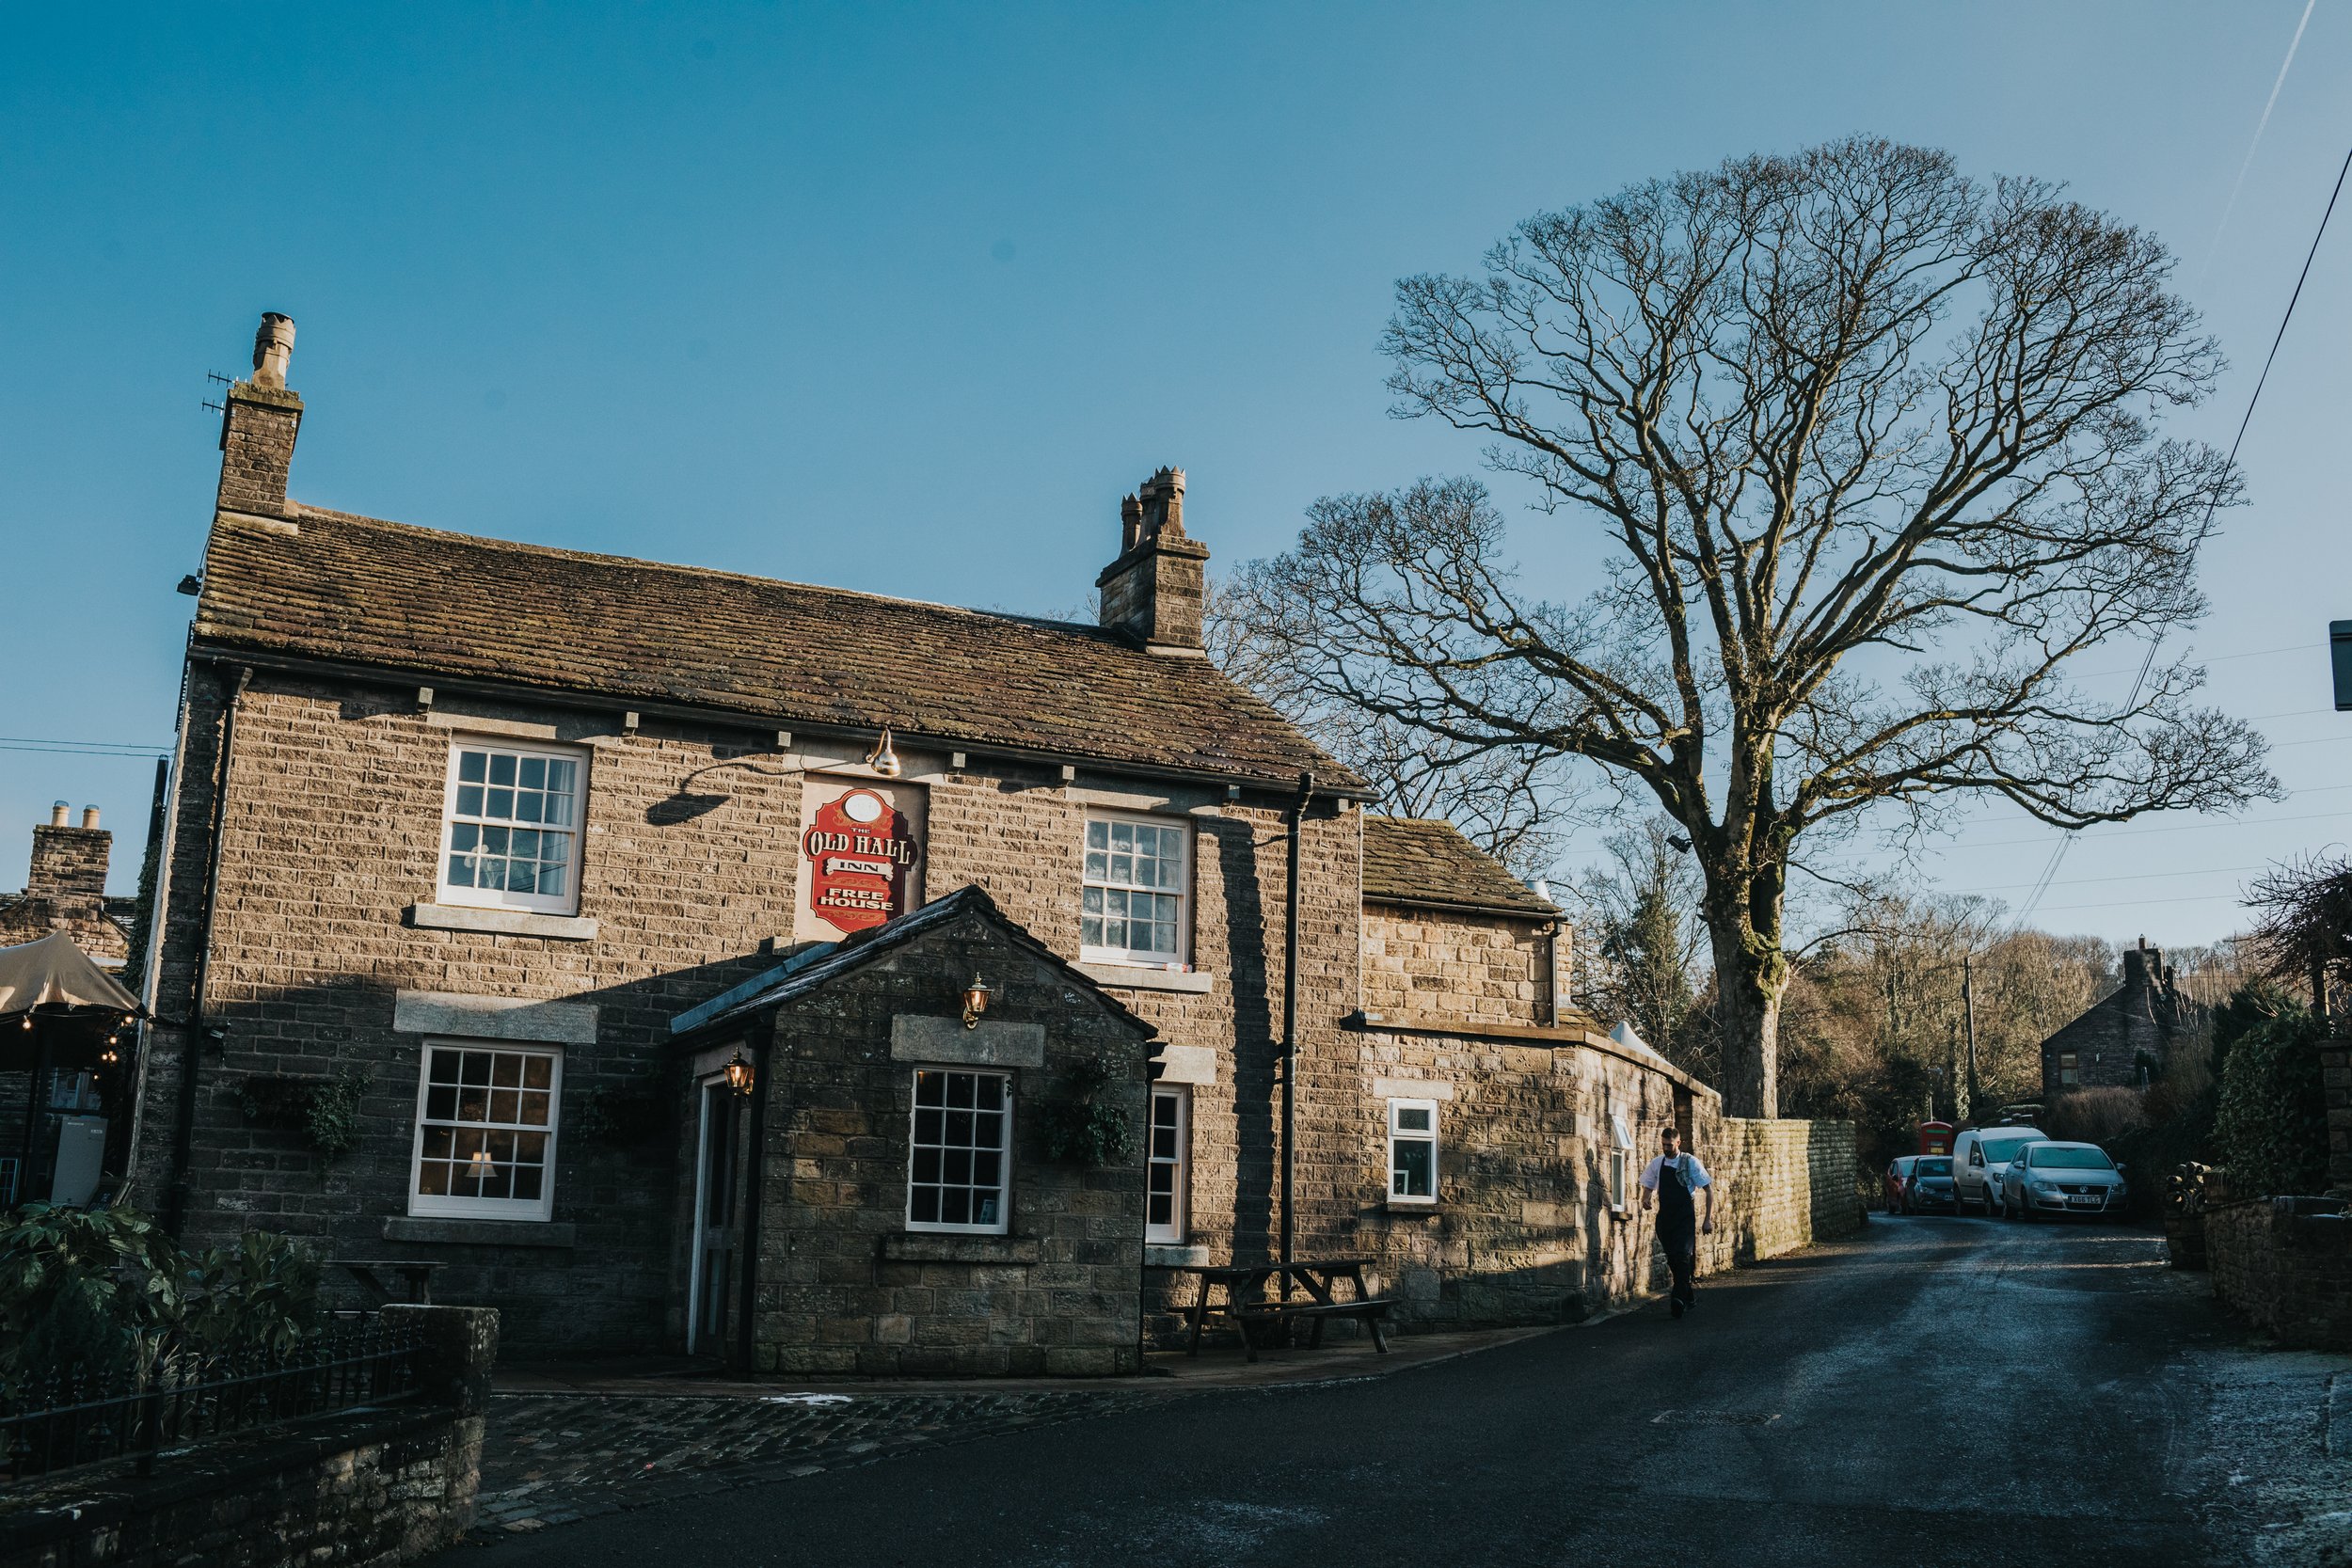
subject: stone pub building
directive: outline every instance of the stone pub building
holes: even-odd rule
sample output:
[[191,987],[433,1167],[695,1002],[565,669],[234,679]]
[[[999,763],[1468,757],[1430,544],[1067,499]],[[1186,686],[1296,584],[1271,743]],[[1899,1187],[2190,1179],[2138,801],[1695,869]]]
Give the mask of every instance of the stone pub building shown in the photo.
[[[1573,1008],[1562,917],[1444,825],[1368,815],[1366,786],[1202,655],[1204,561],[1184,516],[1184,475],[1163,467],[1122,502],[1096,626],[1053,622],[444,532],[295,502],[287,490],[305,404],[287,383],[294,325],[264,317],[251,377],[230,389],[170,780],[137,1092],[134,1192],[194,1243],[259,1227],[310,1239],[354,1300],[428,1283],[434,1300],[499,1307],[513,1354],[684,1351],[794,1373],[1113,1373],[1170,1331],[1168,1265],[1273,1256],[1286,1152],[1299,1253],[1367,1253],[1404,1325],[1564,1322],[1648,1287],[1649,1243],[1629,1212],[1633,1164],[1669,1119],[1729,1152],[1713,1093],[1639,1047],[1615,1045]],[[1280,1147],[1285,992],[1295,997],[1295,1148]]]

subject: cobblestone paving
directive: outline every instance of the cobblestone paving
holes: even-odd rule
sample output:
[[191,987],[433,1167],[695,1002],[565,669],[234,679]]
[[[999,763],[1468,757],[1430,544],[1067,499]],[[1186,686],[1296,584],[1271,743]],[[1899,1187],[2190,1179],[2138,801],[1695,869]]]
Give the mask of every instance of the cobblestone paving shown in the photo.
[[723,1398],[520,1394],[494,1396],[485,1429],[476,1538],[490,1539],[623,1510],[882,1459],[921,1445],[960,1442],[1019,1429],[1079,1419],[1182,1396],[1176,1391],[1121,1389],[903,1394],[856,1391]]

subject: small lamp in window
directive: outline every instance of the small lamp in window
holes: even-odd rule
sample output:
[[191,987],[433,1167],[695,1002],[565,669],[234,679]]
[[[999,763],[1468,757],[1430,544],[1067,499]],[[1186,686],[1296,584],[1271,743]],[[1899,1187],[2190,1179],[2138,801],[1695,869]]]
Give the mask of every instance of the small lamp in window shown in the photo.
[[725,1079],[732,1091],[739,1096],[749,1096],[754,1089],[755,1077],[753,1066],[743,1055],[739,1045],[732,1053],[723,1069]]
[[497,1167],[485,1149],[477,1148],[469,1157],[466,1171],[467,1179],[478,1184],[485,1184],[495,1180],[497,1175]]
[[962,1023],[968,1029],[976,1028],[982,1016],[986,1012],[993,990],[977,972],[963,993]]

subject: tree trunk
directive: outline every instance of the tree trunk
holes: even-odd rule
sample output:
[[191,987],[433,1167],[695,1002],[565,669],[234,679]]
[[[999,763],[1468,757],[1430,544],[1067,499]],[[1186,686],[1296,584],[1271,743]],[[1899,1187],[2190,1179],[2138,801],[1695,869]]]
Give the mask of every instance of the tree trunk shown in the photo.
[[1727,899],[1710,899],[1708,923],[1714,960],[1722,1073],[1719,1085],[1726,1116],[1771,1119],[1778,1117],[1776,1060],[1778,1022],[1789,970],[1780,944],[1778,899],[1767,899],[1766,921],[1756,921],[1753,890],[1742,889]]

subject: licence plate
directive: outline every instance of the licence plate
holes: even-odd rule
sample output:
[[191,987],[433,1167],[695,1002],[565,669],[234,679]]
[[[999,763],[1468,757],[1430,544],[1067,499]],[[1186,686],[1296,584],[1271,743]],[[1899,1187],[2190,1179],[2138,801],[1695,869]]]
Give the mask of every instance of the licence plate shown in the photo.
[[2096,1209],[2103,1206],[2103,1199],[2094,1196],[2073,1196],[2068,1199],[2069,1207],[2079,1208]]

